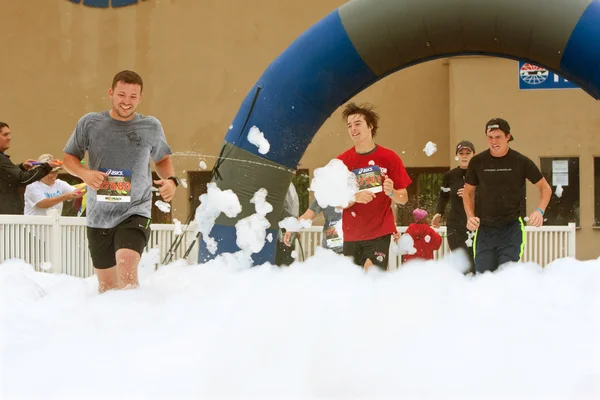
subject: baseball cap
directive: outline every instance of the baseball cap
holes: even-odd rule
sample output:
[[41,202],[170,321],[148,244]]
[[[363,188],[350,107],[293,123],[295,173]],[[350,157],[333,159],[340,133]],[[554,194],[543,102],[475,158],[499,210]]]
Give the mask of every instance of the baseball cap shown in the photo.
[[[50,154],[42,154],[38,159],[39,162],[43,162],[44,163],[49,161],[54,160],[54,156]],[[52,171],[53,172],[59,171],[62,167],[58,166],[60,167],[53,168]]]
[[509,141],[513,141],[514,140],[514,136],[512,135],[509,123],[505,120],[501,118],[494,118],[489,121],[486,124],[486,126],[485,131],[487,135],[488,130],[492,129],[497,129],[501,130],[505,133],[507,134],[511,134],[511,139],[510,137]]
[[468,141],[465,140],[458,143],[456,147],[456,153],[457,155],[459,151],[465,148],[471,149],[470,150],[474,153],[475,153],[474,144],[473,146],[472,142]]

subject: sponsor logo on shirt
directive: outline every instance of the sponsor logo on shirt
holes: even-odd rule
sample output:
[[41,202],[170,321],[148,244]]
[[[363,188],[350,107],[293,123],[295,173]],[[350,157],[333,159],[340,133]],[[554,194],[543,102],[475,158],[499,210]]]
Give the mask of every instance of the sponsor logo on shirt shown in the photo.
[[512,171],[512,168],[507,168],[495,169],[491,169],[490,168],[482,170],[485,172],[508,172]]
[[124,176],[124,172],[120,170],[113,170],[109,169],[105,172],[110,176]]

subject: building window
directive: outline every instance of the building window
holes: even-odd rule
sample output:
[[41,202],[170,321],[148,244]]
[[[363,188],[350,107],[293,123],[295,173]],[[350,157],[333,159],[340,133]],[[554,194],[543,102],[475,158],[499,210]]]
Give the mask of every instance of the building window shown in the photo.
[[[579,157],[553,157],[551,158],[541,158],[541,171],[551,187],[553,192],[548,206],[544,215],[545,220],[543,225],[567,225],[571,222],[575,222],[578,228],[580,225],[580,192],[579,169]],[[533,207],[530,203],[529,208]]]
[[439,197],[440,188],[442,187],[443,176],[450,169],[447,167],[428,167],[424,168],[405,168],[412,182],[407,189],[409,201],[404,205],[396,205],[396,224],[400,226],[407,226],[415,221],[412,213],[415,208],[420,208],[425,209],[428,213],[429,218],[433,217]]
[[594,205],[595,215],[594,226],[600,226],[600,157],[594,157]]

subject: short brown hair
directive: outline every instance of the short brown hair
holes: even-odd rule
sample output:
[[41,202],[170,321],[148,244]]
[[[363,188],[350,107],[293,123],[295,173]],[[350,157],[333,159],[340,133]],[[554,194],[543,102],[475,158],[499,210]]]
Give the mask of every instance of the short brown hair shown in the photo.
[[0,129],[2,129],[6,127],[6,128],[10,128],[8,124],[4,122],[0,122]]
[[133,71],[128,70],[124,70],[119,72],[114,76],[112,84],[112,89],[114,90],[118,82],[123,82],[127,84],[139,84],[141,89],[140,94],[143,90],[143,81],[140,75]]
[[348,103],[344,109],[342,114],[343,120],[347,122],[348,116],[359,114],[363,116],[367,125],[371,127],[372,132],[372,136],[375,137],[377,130],[379,126],[379,121],[380,117],[377,113],[373,111],[374,105],[369,103],[365,103],[358,105],[354,103]]

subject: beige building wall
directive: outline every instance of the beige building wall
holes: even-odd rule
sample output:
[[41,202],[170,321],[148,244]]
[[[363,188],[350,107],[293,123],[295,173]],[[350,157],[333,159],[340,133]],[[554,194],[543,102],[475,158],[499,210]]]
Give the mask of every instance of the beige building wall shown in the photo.
[[[9,154],[17,161],[49,152],[59,156],[78,119],[87,112],[106,109],[110,105],[107,93],[113,74],[122,69],[136,69],[145,79],[144,99],[139,112],[159,117],[175,154],[174,162],[178,176],[185,177],[185,171],[197,170],[202,159],[212,168],[226,132],[244,97],[269,64],[306,29],[345,2],[341,0],[311,0],[296,2],[232,0],[168,1],[147,0],[136,5],[117,9],[96,9],[62,0],[35,2],[2,2],[3,27],[0,42],[4,57],[0,66],[0,119],[12,125],[13,141]],[[582,181],[581,212],[582,228],[578,234],[578,258],[598,257],[593,245],[598,238],[591,226],[593,222],[593,186],[592,155],[600,155],[594,140],[600,127],[598,103],[580,91],[519,93],[516,81],[516,62],[489,58],[455,58],[434,61],[405,69],[383,79],[356,96],[353,101],[375,103],[382,118],[378,142],[397,151],[408,167],[455,166],[453,148],[458,138],[471,137],[479,150],[486,144],[481,127],[491,115],[502,115],[510,121],[517,137],[514,147],[539,162],[540,155],[579,155]],[[338,109],[318,132],[301,161],[300,167],[314,171],[351,145]],[[190,212],[186,190],[180,188],[173,204],[174,217],[184,221]],[[439,152],[428,158],[422,151],[427,141],[437,142]],[[528,196],[533,199],[536,195],[530,190]]]
[[[579,157],[580,169],[580,217],[581,227],[577,233],[577,258],[582,259],[598,258],[599,252],[600,231],[594,229],[594,156],[600,156],[600,103],[580,89],[567,90],[519,91],[518,86],[518,65],[517,61],[485,57],[458,57],[450,60],[450,141],[454,143],[463,138],[471,139],[478,151],[486,148],[487,144],[484,128],[485,122],[494,117],[504,117],[510,124],[515,137],[511,147],[529,157],[539,166],[541,157]],[[540,194],[533,185],[527,184],[527,203],[528,213],[535,209]]]

